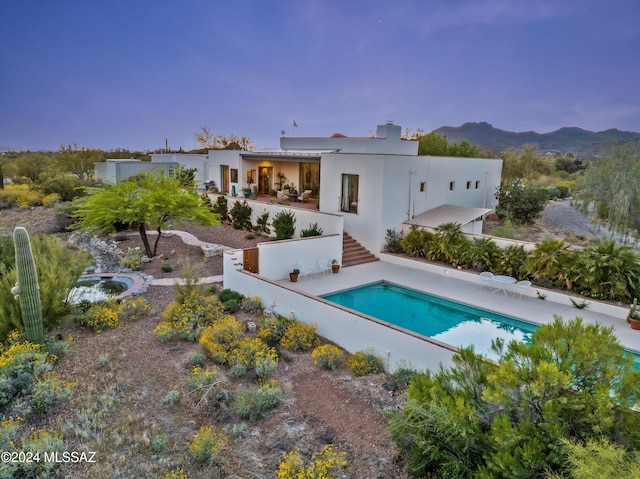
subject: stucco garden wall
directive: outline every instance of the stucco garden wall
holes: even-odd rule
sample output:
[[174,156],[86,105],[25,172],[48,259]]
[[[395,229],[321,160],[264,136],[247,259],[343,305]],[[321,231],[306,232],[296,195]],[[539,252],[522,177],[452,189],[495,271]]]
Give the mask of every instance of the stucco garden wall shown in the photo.
[[242,252],[224,252],[224,287],[240,292],[245,295],[258,296],[268,298],[266,306],[271,307],[279,314],[286,317],[293,317],[306,323],[313,323],[317,325],[317,333],[352,353],[362,350],[369,350],[384,360],[387,369],[392,372],[401,367],[406,367],[418,370],[430,369],[435,370],[442,364],[446,366],[451,365],[454,350],[449,346],[422,338],[399,328],[389,326],[380,321],[358,314],[353,313],[324,300],[301,292],[254,274],[236,269],[233,258]]

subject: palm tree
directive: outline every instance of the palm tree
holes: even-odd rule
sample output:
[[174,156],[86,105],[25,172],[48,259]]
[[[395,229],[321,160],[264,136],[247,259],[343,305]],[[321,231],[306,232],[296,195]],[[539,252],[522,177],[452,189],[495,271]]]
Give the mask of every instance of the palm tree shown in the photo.
[[530,254],[525,266],[525,271],[532,276],[537,282],[558,287],[565,287],[571,290],[571,284],[569,280],[569,273],[571,265],[572,255],[568,245],[563,240],[559,240],[552,238],[547,238],[536,245],[536,247]]
[[522,245],[510,245],[502,250],[502,254],[494,271],[497,273],[519,278],[526,274],[526,265],[529,254]]

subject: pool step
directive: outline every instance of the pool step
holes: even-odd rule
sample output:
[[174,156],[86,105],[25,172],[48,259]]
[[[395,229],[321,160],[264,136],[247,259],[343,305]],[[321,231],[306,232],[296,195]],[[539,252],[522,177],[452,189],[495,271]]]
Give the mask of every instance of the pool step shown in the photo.
[[342,267],[346,267],[380,260],[346,232],[343,235]]

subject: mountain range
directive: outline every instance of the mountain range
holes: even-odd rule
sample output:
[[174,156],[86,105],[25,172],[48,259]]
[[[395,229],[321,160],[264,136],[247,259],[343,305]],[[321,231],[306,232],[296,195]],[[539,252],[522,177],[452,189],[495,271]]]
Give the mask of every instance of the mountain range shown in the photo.
[[451,142],[466,140],[482,149],[490,150],[496,154],[510,148],[520,148],[526,144],[537,144],[539,151],[545,153],[549,152],[572,153],[577,157],[586,159],[596,157],[612,143],[623,144],[629,142],[640,141],[640,133],[623,131],[616,129],[610,129],[599,132],[594,132],[575,127],[564,127],[549,133],[538,133],[533,131],[523,132],[512,132],[499,129],[486,122],[468,122],[458,127],[444,126],[433,131],[444,136]]

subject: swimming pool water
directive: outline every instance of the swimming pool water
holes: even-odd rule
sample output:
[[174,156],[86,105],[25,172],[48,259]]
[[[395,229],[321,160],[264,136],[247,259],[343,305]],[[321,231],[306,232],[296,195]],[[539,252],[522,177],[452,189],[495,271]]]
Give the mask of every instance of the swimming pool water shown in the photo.
[[[492,339],[501,338],[506,342],[513,340],[529,342],[532,334],[539,326],[534,324],[421,292],[386,282],[382,282],[321,296],[327,300],[414,332],[456,347],[464,347],[473,346],[476,353],[482,354],[489,358],[497,359],[497,355],[491,350]],[[635,355],[636,366],[640,368],[640,355]]]

